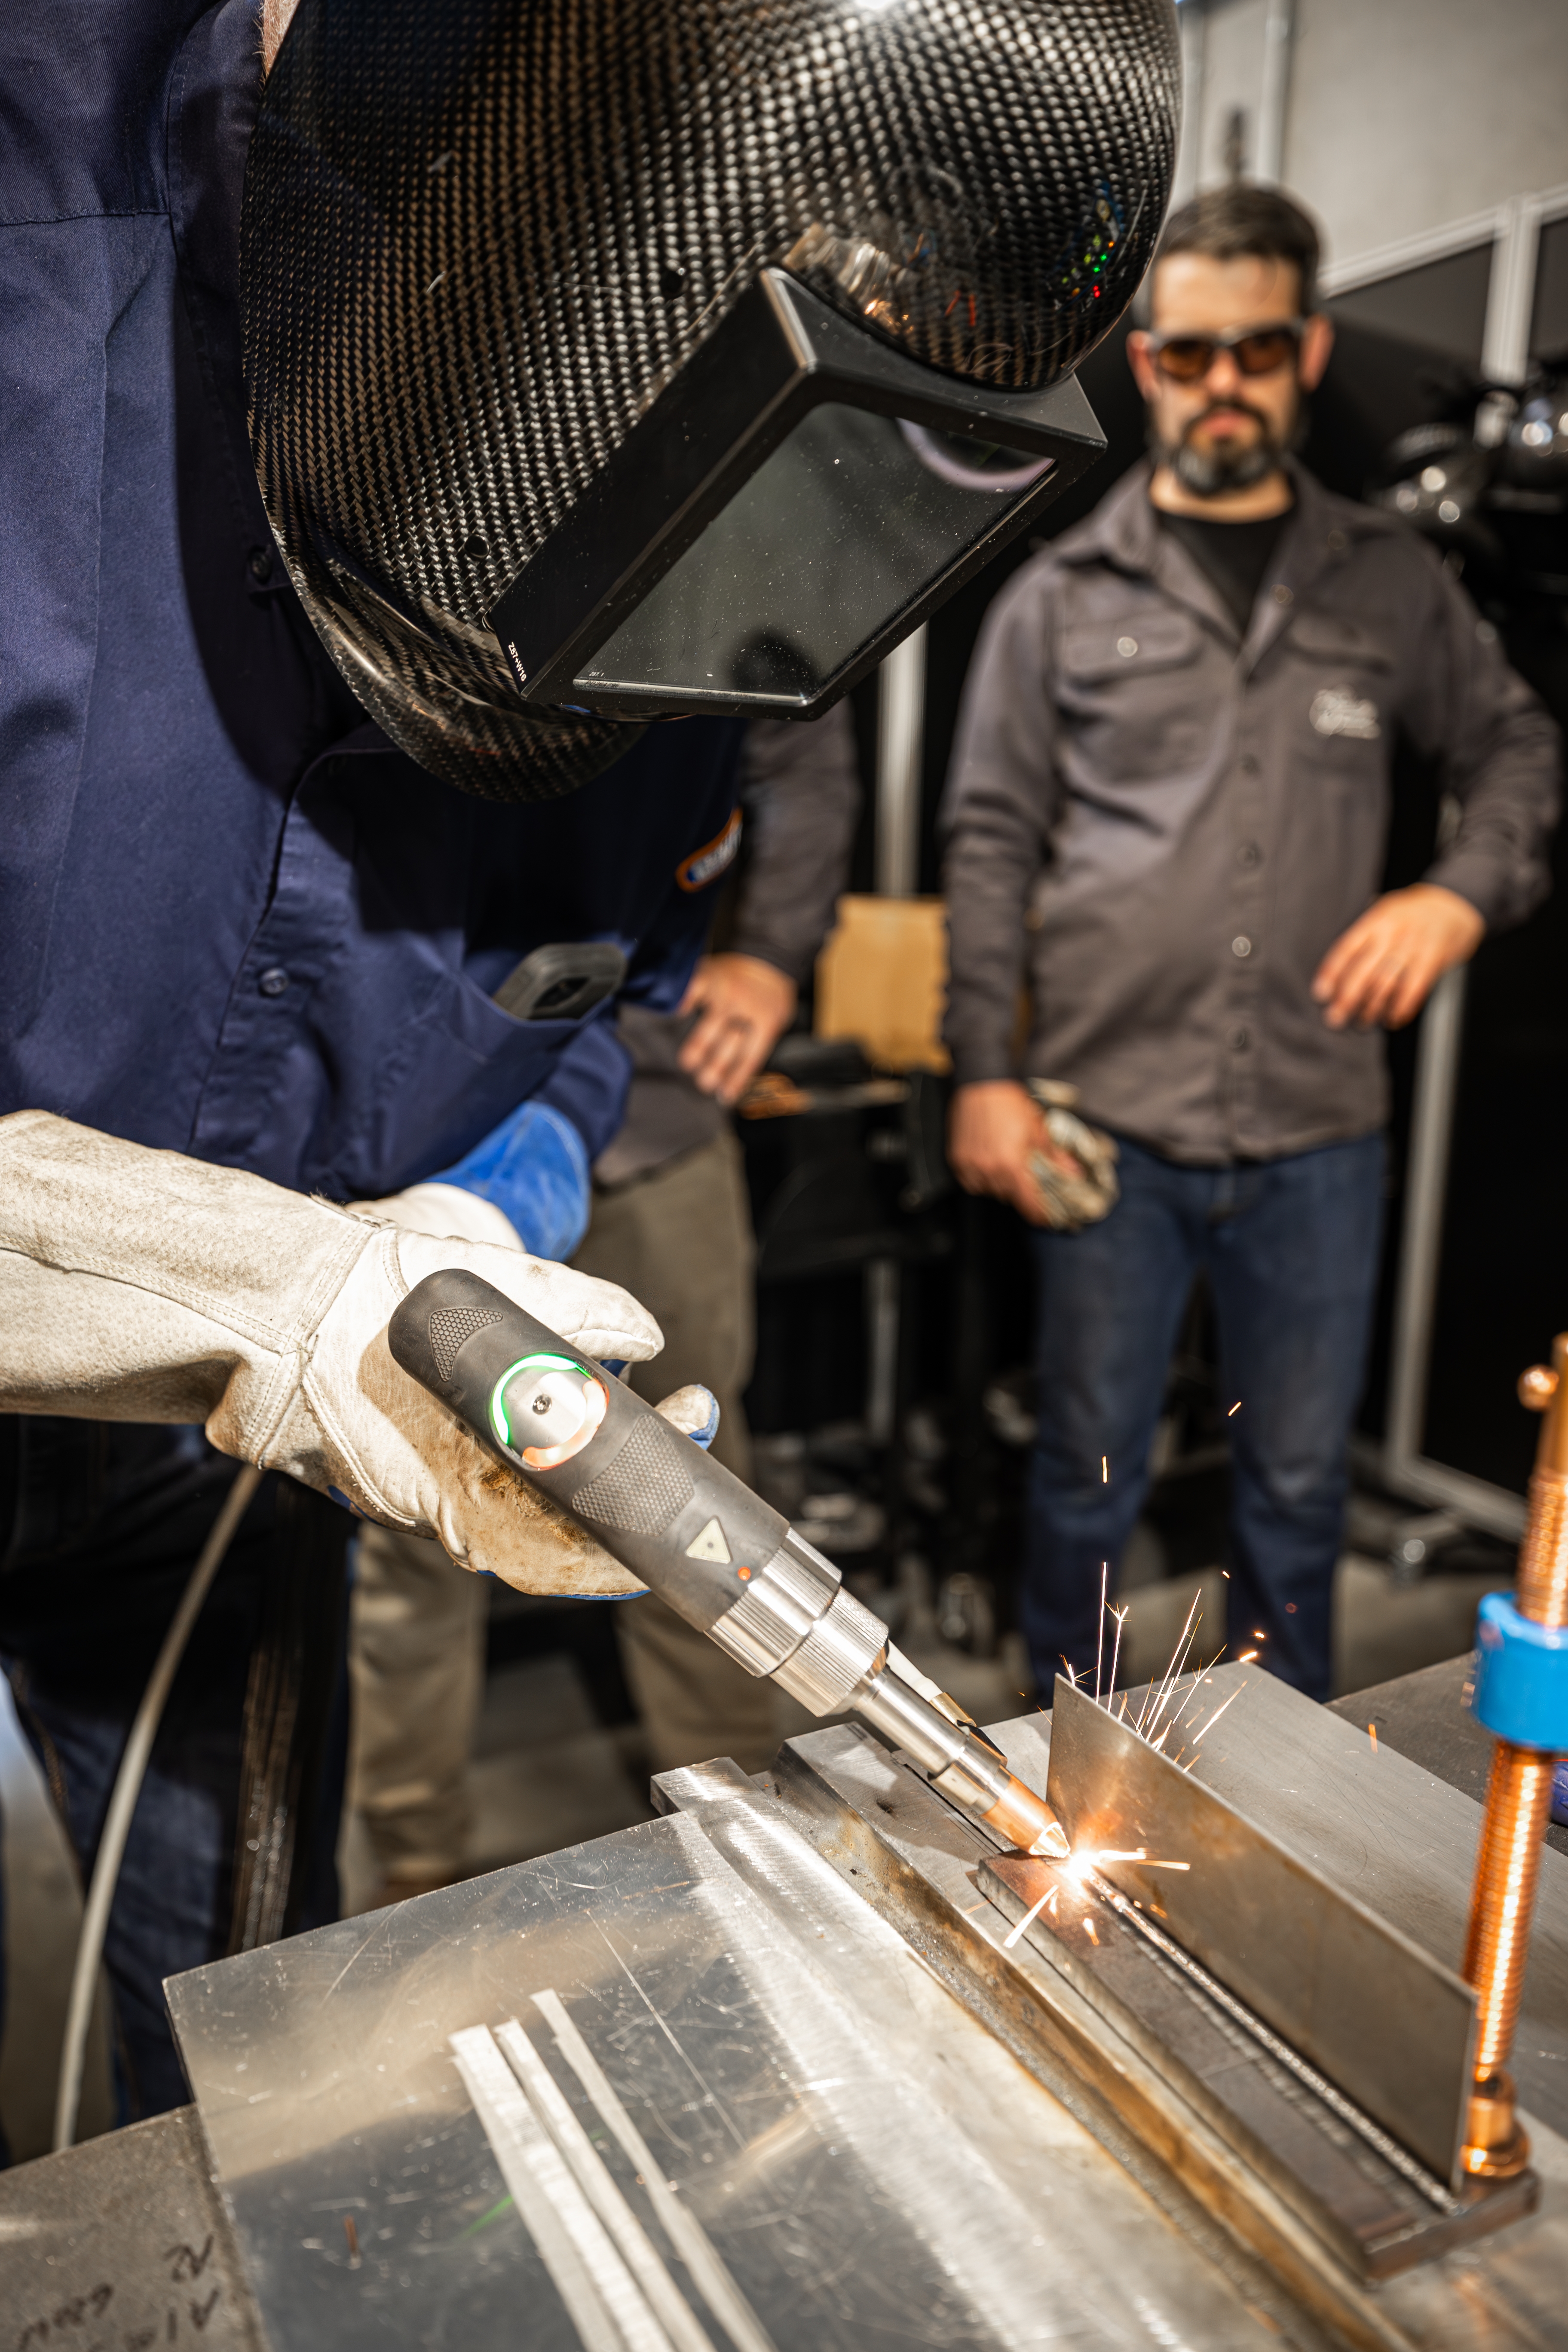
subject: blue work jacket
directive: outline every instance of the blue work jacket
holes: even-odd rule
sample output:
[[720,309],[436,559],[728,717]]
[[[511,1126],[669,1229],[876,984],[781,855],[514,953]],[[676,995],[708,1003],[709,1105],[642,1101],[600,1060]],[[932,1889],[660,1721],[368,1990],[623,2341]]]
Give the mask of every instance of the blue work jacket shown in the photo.
[[595,1158],[619,1125],[628,1069],[606,1006],[580,1024],[514,1021],[490,997],[523,953],[552,940],[614,939],[629,955],[628,997],[664,1010],[679,1002],[711,911],[691,856],[722,835],[732,805],[742,724],[702,719],[651,728],[616,766],[565,801],[505,807],[465,797],[396,752],[350,697],[299,607],[268,531],[245,436],[237,303],[237,225],[245,156],[260,84],[258,13],[249,0],[9,0],[0,58],[0,1110],[44,1107],[108,1131],[342,1198],[384,1195],[451,1163],[529,1096],[570,1116]]

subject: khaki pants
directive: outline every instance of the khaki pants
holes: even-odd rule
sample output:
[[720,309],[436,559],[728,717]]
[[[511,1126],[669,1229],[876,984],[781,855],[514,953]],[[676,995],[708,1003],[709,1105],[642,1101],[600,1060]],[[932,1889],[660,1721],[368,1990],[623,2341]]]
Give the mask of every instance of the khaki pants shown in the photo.
[[466,1777],[482,1692],[489,1587],[485,1579],[454,1566],[437,1543],[366,1523],[359,1535],[351,1618],[350,1664],[353,1715],[348,1803],[361,1815],[382,1876],[404,1889],[443,1883],[460,1874],[468,1824]]
[[[581,1270],[627,1288],[659,1321],[667,1344],[658,1358],[631,1368],[631,1384],[650,1403],[692,1381],[710,1389],[721,1410],[713,1456],[750,1484],[752,1453],[742,1402],[754,1354],[753,1241],[739,1145],[728,1129],[710,1143],[621,1187],[595,1192],[591,1227],[573,1263]],[[777,1747],[773,1686],[748,1675],[656,1598],[617,1603],[616,1620],[624,1669],[648,1738],[653,1771],[728,1754],[750,1772],[770,1762]]]
[[[451,1564],[437,1543],[366,1524],[359,1538],[351,1638],[353,1724],[350,1801],[362,1817],[383,1876],[404,1886],[438,1883],[460,1874],[468,1822],[465,1779],[482,1693],[488,1584]],[[574,1263],[583,1271],[621,1284],[648,1307],[665,1331],[666,1349],[652,1364],[633,1367],[633,1386],[652,1402],[691,1381],[709,1386],[721,1407],[714,1455],[749,1481],[752,1452],[741,1399],[753,1353],[752,1238],[737,1143],[729,1134],[616,1191],[595,1192],[592,1226]],[[777,1746],[772,1685],[749,1676],[653,1596],[614,1604],[624,1668],[647,1733],[653,1771],[726,1754],[752,1772],[769,1763]]]

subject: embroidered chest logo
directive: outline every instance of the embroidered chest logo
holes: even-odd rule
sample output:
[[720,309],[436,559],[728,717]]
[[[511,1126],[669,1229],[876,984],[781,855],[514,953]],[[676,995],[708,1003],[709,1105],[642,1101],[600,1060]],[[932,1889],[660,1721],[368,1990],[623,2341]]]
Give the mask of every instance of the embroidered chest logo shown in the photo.
[[706,887],[728,868],[738,853],[741,842],[742,820],[741,809],[736,808],[731,813],[722,831],[710,842],[689,855],[676,868],[675,878],[680,890],[695,894]]
[[1348,688],[1330,687],[1319,690],[1309,710],[1312,727],[1324,736],[1343,736],[1366,740],[1378,740],[1381,731],[1377,709],[1373,701],[1356,697]]

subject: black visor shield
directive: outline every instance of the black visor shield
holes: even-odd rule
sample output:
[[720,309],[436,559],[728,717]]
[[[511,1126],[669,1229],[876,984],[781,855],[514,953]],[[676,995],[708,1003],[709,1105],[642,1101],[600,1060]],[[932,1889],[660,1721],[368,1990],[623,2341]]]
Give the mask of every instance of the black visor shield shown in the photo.
[[1069,374],[1123,310],[1148,262],[1169,190],[1179,76],[1173,0],[302,0],[268,80],[247,166],[240,266],[253,447],[273,528],[310,617],[363,701],[416,760],[468,791],[516,799],[571,790],[622,748],[627,720],[697,709],[820,711],[1089,460],[1099,436]]
[[1044,394],[1000,394],[941,375],[841,318],[781,271],[768,270],[714,332],[500,601],[490,623],[529,702],[626,717],[706,710],[809,716],[818,714],[1058,493],[1105,446],[1085,399],[1071,377]]

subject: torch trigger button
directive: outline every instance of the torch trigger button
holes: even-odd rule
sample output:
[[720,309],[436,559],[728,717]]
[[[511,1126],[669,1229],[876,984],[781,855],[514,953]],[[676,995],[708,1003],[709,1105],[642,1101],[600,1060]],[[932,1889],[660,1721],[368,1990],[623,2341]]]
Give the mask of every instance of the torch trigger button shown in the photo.
[[710,1518],[686,1549],[685,1556],[690,1559],[725,1565],[731,1564],[731,1556],[718,1517]]

